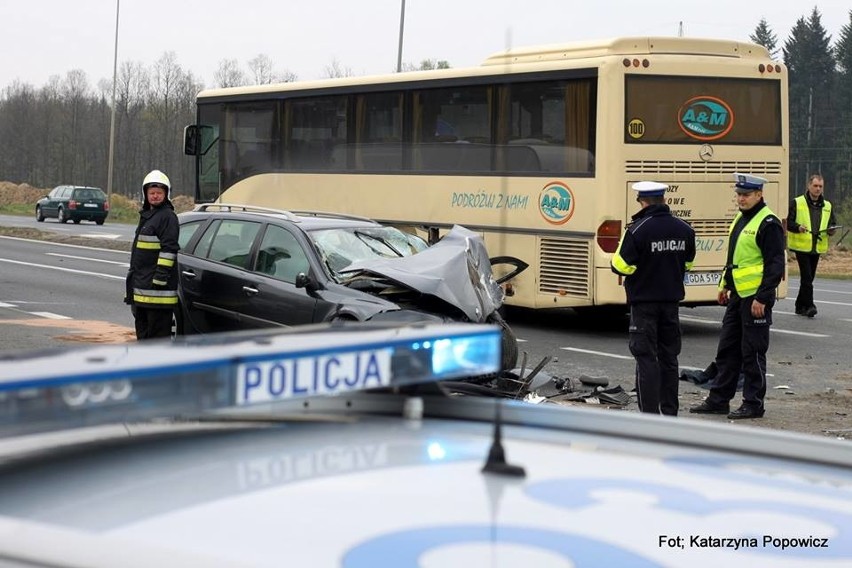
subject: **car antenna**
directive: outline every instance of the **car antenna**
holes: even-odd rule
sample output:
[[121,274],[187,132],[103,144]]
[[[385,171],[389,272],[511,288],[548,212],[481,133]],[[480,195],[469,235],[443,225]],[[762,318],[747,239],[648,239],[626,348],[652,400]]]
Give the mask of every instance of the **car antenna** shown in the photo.
[[521,466],[506,463],[505,452],[501,442],[502,434],[501,400],[496,401],[495,416],[492,442],[486,462],[481,471],[484,473],[491,473],[514,477],[526,477],[525,469]]

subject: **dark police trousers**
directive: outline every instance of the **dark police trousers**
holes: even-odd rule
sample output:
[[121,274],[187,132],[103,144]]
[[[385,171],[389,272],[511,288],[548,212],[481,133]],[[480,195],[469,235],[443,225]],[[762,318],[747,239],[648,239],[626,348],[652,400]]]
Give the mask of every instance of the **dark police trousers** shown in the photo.
[[800,288],[796,299],[795,306],[797,312],[806,310],[814,305],[813,294],[813,281],[814,281],[820,256],[819,254],[810,254],[799,252],[795,252],[800,274]]
[[718,373],[707,399],[710,404],[717,405],[727,404],[735,396],[740,373],[744,374],[743,404],[755,408],[763,409],[766,390],[766,353],[768,352],[772,303],[766,305],[764,318],[757,320],[751,315],[751,307],[754,296],[742,298],[732,291],[724,316],[716,357]]
[[678,302],[645,302],[630,304],[629,348],[636,361],[636,380],[637,400],[641,412],[676,416],[678,412],[678,356],[681,350],[681,336]]

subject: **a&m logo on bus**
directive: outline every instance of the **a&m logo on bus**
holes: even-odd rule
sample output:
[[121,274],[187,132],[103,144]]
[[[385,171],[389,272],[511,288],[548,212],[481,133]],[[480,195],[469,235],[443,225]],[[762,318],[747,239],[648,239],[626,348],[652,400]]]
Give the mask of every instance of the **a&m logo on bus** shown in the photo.
[[566,223],[571,217],[574,211],[574,197],[572,191],[566,184],[559,182],[551,182],[542,189],[539,200],[539,209],[542,216],[548,223],[559,225]]
[[681,107],[678,112],[678,123],[683,132],[692,138],[704,141],[716,140],[728,134],[734,125],[734,115],[730,106],[724,101],[715,97],[707,96],[698,96],[688,100]]

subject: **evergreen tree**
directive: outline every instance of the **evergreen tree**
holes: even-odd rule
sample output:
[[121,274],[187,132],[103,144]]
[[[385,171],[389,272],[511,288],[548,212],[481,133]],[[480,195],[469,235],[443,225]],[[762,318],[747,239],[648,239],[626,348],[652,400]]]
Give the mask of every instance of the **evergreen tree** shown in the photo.
[[[835,189],[838,193],[838,200],[852,200],[852,128],[849,127],[852,123],[852,9],[849,13],[849,21],[840,29],[839,38],[834,47],[838,69],[836,93],[839,112],[837,124],[847,126],[840,130],[838,138],[838,166]],[[847,202],[852,206],[852,201]]]
[[761,18],[761,19],[753,34],[749,36],[751,41],[756,44],[764,47],[769,51],[770,55],[773,59],[777,58],[778,52],[778,44],[776,35],[772,31],[768,23],[765,18]]
[[791,193],[795,193],[805,186],[809,173],[820,172],[825,176],[827,184],[831,185],[835,163],[835,138],[839,130],[836,124],[835,103],[831,88],[835,83],[836,70],[829,36],[821,23],[821,15],[815,7],[807,20],[803,17],[798,20],[784,48],[784,60],[789,72],[791,167],[790,174]]

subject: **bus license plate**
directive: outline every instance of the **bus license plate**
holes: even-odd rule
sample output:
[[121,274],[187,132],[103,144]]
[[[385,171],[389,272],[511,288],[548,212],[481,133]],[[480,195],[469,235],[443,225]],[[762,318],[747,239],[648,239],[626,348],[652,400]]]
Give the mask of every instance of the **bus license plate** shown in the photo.
[[318,395],[328,395],[351,391],[389,386],[391,379],[391,348],[382,349],[263,361],[240,364],[237,369],[236,404],[242,405]]
[[718,286],[721,276],[721,272],[686,272],[684,278],[684,284],[687,286],[694,286],[709,285]]

